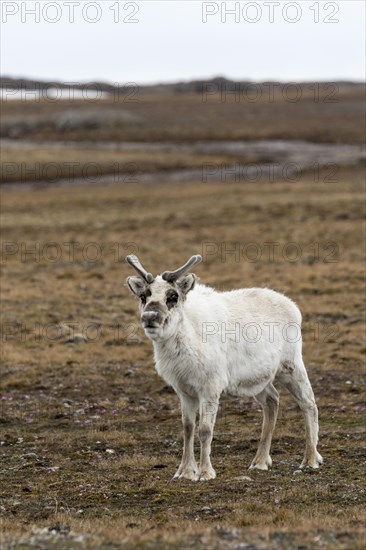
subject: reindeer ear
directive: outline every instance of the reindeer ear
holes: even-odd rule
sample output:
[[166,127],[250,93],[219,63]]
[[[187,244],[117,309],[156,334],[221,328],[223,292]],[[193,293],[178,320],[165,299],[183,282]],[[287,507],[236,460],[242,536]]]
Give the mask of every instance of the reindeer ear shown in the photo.
[[138,296],[141,296],[146,289],[146,283],[141,277],[135,276],[129,276],[126,281],[128,286],[132,293]]
[[197,278],[195,274],[191,273],[190,273],[178,279],[176,283],[179,288],[185,295],[194,288]]

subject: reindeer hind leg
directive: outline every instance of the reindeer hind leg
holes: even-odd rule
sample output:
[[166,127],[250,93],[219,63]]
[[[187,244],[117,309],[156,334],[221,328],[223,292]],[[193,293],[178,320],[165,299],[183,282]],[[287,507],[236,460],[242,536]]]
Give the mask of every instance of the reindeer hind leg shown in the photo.
[[270,456],[270,448],[274,429],[276,423],[279,405],[279,395],[273,384],[268,384],[264,390],[254,398],[256,401],[261,404],[263,411],[263,421],[261,437],[256,455],[249,469],[256,469],[267,470],[272,464],[272,460]]
[[323,462],[323,459],[317,450],[318,438],[318,410],[315,401],[314,395],[302,358],[293,364],[285,364],[283,369],[277,378],[289,391],[299,406],[303,414],[305,423],[305,429],[306,445],[304,458],[300,467],[303,468],[308,466],[315,469]]

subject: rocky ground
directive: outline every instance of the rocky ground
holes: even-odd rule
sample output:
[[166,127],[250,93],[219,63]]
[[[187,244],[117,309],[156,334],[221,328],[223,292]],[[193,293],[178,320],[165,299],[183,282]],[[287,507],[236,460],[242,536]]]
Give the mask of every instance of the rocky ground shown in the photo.
[[[277,549],[360,549],[364,547],[364,428],[365,424],[364,373],[365,344],[364,331],[363,171],[357,166],[340,168],[336,182],[315,181],[312,173],[293,183],[278,179],[272,183],[191,181],[180,185],[152,184],[99,185],[74,187],[2,190],[2,349],[1,363],[2,545],[8,549],[47,548],[215,548],[252,550]],[[286,392],[281,390],[281,409],[273,445],[273,468],[268,472],[248,471],[260,434],[261,412],[255,404],[224,398],[219,415],[213,445],[213,460],[218,479],[204,483],[171,480],[180,459],[182,441],[178,400],[154,371],[151,348],[138,326],[136,303],[123,284],[130,270],[123,260],[126,253],[137,253],[153,273],[177,266],[193,253],[202,253],[205,262],[196,269],[203,282],[221,289],[266,285],[287,294],[299,304],[304,316],[304,357],[320,410],[320,450],[325,460],[320,471],[298,471],[305,445],[301,414]]]

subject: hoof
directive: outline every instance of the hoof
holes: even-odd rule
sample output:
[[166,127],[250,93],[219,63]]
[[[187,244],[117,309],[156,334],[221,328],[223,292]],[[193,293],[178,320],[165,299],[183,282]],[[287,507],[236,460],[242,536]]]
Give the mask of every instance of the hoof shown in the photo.
[[173,478],[173,480],[183,479],[187,479],[193,481],[197,481],[198,479],[198,474],[196,471],[192,470],[185,470],[178,474],[178,473],[175,474]]
[[311,457],[305,457],[302,462],[300,466],[301,470],[307,467],[309,467],[313,469],[318,469],[323,462],[323,457],[317,452],[316,451],[316,455]]
[[255,469],[264,471],[269,469],[268,465],[265,463],[258,463],[254,464],[250,464],[252,465],[248,468],[251,470]]
[[195,467],[187,467],[185,468],[179,467],[173,478],[173,480],[184,479],[188,479],[192,481],[196,481],[199,479],[198,472],[198,468],[197,466]]
[[270,456],[268,458],[264,460],[255,458],[251,464],[249,468],[249,469],[268,470],[272,465],[272,460]]
[[216,478],[216,473],[214,469],[212,468],[210,469],[201,471],[199,474],[199,481],[205,481]]

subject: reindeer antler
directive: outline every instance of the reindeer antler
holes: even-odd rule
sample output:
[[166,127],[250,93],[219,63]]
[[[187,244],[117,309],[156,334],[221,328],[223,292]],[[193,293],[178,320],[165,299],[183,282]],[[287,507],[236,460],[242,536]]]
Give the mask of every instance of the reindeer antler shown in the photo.
[[189,271],[194,265],[198,264],[202,261],[202,257],[199,255],[193,255],[188,261],[188,262],[178,269],[174,271],[166,271],[162,274],[162,278],[166,281],[171,283],[176,281],[178,279],[185,273]]
[[128,255],[125,259],[127,263],[129,263],[144,279],[147,283],[151,283],[155,280],[152,274],[146,271],[142,265],[136,255]]

